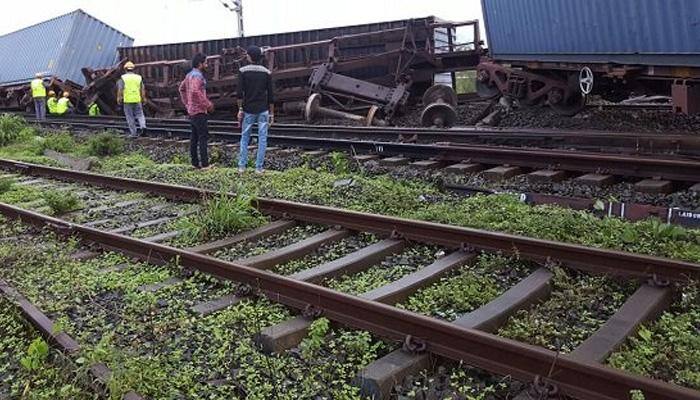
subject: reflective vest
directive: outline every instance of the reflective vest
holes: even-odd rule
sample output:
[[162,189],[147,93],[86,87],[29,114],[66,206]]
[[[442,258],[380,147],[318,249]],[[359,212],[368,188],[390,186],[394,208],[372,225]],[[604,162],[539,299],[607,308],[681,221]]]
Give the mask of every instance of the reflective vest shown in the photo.
[[56,97],[49,97],[47,100],[47,104],[48,110],[50,114],[56,114],[57,110],[57,105],[58,101]]
[[99,106],[95,103],[94,103],[89,107],[88,112],[89,116],[97,116],[101,115],[101,112]]
[[42,79],[37,78],[31,81],[31,85],[32,95],[33,98],[37,98],[46,97],[46,89],[43,83]]
[[69,106],[69,99],[67,98],[62,98],[57,101],[56,112],[57,115],[61,115],[65,114],[68,110]]
[[126,104],[141,103],[142,99],[141,94],[142,77],[134,73],[127,73],[121,76],[124,83],[123,96],[123,102]]

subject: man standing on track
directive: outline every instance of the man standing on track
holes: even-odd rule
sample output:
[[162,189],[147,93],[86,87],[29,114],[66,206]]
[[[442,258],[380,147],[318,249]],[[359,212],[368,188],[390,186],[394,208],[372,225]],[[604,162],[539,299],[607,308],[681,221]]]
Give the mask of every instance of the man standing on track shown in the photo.
[[[123,105],[123,107],[130,133],[129,137],[132,138],[138,137],[146,128],[146,121],[143,109],[142,103],[146,101],[145,87],[141,76],[133,72],[135,65],[130,61],[125,64],[126,72],[117,83],[118,88],[117,99],[118,103]],[[137,132],[136,123],[138,118],[140,128]]]
[[36,118],[38,120],[46,120],[46,104],[47,86],[43,80],[43,74],[37,73],[34,80],[32,80],[30,84],[32,96],[34,103]]
[[247,54],[250,64],[239,69],[238,119],[242,124],[242,133],[240,142],[239,165],[238,163],[239,172],[244,172],[247,165],[248,154],[247,150],[253,125],[258,123],[258,146],[255,167],[256,173],[263,173],[264,160],[267,144],[268,126],[274,122],[274,98],[272,80],[270,71],[262,65],[263,59],[262,50],[256,46],[250,46],[247,50]]
[[210,168],[208,154],[208,140],[209,136],[208,127],[208,114],[214,111],[214,104],[207,98],[206,89],[206,81],[204,74],[208,66],[205,54],[197,53],[192,60],[192,69],[186,76],[179,87],[179,91],[182,102],[186,109],[190,119],[191,127],[190,152],[191,162],[194,167],[200,169],[206,169]]

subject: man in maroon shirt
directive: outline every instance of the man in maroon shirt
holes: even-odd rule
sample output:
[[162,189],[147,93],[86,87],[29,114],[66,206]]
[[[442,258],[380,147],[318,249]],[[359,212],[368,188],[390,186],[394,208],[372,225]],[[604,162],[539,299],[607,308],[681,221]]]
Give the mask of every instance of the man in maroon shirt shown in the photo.
[[196,168],[209,169],[208,150],[208,114],[214,111],[213,103],[207,98],[206,89],[206,80],[204,76],[207,66],[206,56],[198,52],[192,59],[192,69],[187,75],[179,87],[179,91],[182,102],[186,108],[191,124],[191,128],[190,153],[192,165]]

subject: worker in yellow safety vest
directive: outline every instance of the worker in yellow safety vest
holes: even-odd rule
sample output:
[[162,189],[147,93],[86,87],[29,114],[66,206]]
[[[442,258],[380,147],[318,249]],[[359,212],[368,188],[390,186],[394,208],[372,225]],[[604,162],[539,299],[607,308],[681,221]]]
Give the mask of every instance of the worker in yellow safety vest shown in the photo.
[[[130,132],[129,137],[133,138],[139,136],[146,128],[146,121],[142,104],[146,102],[146,97],[145,88],[142,77],[134,72],[135,65],[130,61],[125,64],[125,73],[117,83],[118,88],[117,99],[118,103],[123,105],[124,112]],[[136,123],[138,119],[140,129],[137,132]]]
[[46,89],[48,85],[45,84],[43,80],[43,74],[37,73],[34,80],[31,81],[30,85],[32,96],[34,103],[36,118],[38,120],[45,120],[46,116]]
[[69,92],[65,91],[64,91],[61,99],[58,100],[56,110],[56,115],[64,115],[72,112],[73,107],[70,101],[69,96],[70,96]]
[[92,117],[101,115],[101,111],[99,107],[96,102],[94,102],[89,106],[88,111],[88,115]]
[[46,102],[47,104],[48,111],[50,115],[54,115],[56,114],[57,106],[58,99],[56,97],[56,93],[52,90],[51,89],[48,93],[48,98]]

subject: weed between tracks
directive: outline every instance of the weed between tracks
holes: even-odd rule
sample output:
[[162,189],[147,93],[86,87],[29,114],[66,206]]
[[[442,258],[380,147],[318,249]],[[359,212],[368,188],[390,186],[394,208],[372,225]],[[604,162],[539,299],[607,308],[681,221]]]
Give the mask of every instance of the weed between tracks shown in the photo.
[[[0,263],[11,267],[0,270],[2,277],[9,280],[31,300],[56,320],[61,329],[78,339],[84,349],[77,359],[82,366],[103,361],[113,369],[114,376],[109,386],[115,399],[131,388],[151,398],[168,399],[191,398],[232,399],[294,399],[307,398],[358,399],[357,389],[349,384],[359,369],[385,352],[385,345],[367,333],[332,329],[319,321],[299,349],[279,356],[266,356],[258,350],[251,337],[261,329],[292,317],[285,308],[262,299],[245,300],[221,312],[205,317],[190,312],[189,307],[198,301],[214,298],[233,292],[234,286],[197,273],[189,275],[173,265],[161,267],[131,263],[119,255],[107,254],[86,262],[71,261],[67,256],[75,250],[75,243],[59,243],[52,234],[45,235],[19,243],[10,241],[0,243]],[[139,289],[143,285],[160,282],[171,276],[179,276],[184,281],[152,293]],[[7,237],[17,235],[23,229],[13,228],[1,233]],[[124,263],[128,266],[121,271],[99,272]],[[44,247],[40,253],[34,251],[39,242]]]
[[700,340],[700,286],[696,285],[682,289],[678,300],[672,305],[671,309],[663,314],[657,322],[642,327],[636,336],[630,339],[626,345],[618,352],[610,356],[608,363],[612,366],[640,374],[700,390]]
[[70,369],[60,353],[50,350],[37,331],[26,322],[16,306],[4,298],[0,296],[0,398],[62,400],[95,400],[97,396],[86,389],[84,379],[74,371]]
[[[342,339],[343,331],[327,330],[324,340],[331,347],[313,359],[304,358],[303,349],[278,357],[266,357],[256,350],[251,338],[255,331],[290,317],[286,309],[261,301],[246,301],[207,318],[194,318],[187,309],[197,300],[232,292],[232,286],[212,287],[198,275],[185,278],[183,282],[155,293],[140,292],[135,286],[159,282],[179,273],[175,265],[164,269],[134,264],[121,273],[104,275],[96,287],[79,288],[79,296],[64,294],[57,287],[44,291],[42,280],[26,267],[27,280],[24,288],[49,309],[59,298],[56,314],[70,314],[62,324],[69,331],[86,332],[79,337],[89,345],[88,358],[110,360],[124,367],[115,378],[119,388],[133,387],[147,395],[159,392],[165,398],[193,398],[205,392],[215,398],[274,398],[272,393],[299,396],[312,393],[328,398],[357,398],[348,382],[361,365],[386,351],[370,340],[369,345],[349,345]],[[369,177],[347,171],[340,161],[313,169],[302,167],[260,176],[249,174],[239,175],[231,168],[195,172],[188,165],[156,164],[145,156],[133,153],[100,159],[99,170],[108,174],[197,186],[217,190],[233,188],[246,196],[274,197],[498,231],[700,262],[700,234],[697,230],[673,229],[652,220],[634,224],[614,219],[599,219],[586,213],[549,206],[529,206],[508,195],[456,199],[442,193],[433,185],[384,177]],[[506,335],[568,352],[617,308],[632,289],[603,279],[571,276],[558,274],[554,296],[529,314],[517,315],[501,332]],[[689,333],[698,328],[697,315],[679,308],[648,329],[656,345],[663,334],[682,354],[677,363],[663,361],[667,358],[652,356],[646,331],[611,359],[613,365],[692,386],[698,381],[692,366],[697,365],[698,344]],[[452,276],[459,284],[446,279],[412,297],[403,307],[451,320],[489,300],[528,270],[527,266],[512,276],[502,276],[498,266],[480,259],[476,269],[462,268]],[[413,271],[397,269],[396,275],[382,267],[326,283],[352,294],[376,287]],[[449,387],[460,386],[459,393],[477,396],[502,387],[502,382],[484,383],[476,372],[458,366],[447,374],[454,377]],[[246,256],[291,243],[303,236],[280,238],[232,251],[230,259]],[[0,201],[26,202],[40,197],[39,193],[16,185],[0,195]],[[416,393],[437,381],[427,375],[402,389],[405,398],[418,398]],[[319,254],[277,268],[280,273],[292,273],[325,258]],[[80,273],[74,264],[52,268],[53,273],[71,267],[71,277],[57,280],[66,287],[77,279],[96,280]],[[23,155],[24,145],[18,140],[6,147],[0,147],[0,156]],[[107,310],[102,313],[89,313],[87,306],[96,302]],[[85,272],[116,264],[114,260],[93,265]],[[632,365],[640,353],[648,358],[638,366]],[[362,362],[344,364],[349,353]],[[324,248],[343,255],[344,246]],[[52,163],[29,152],[35,161]],[[491,266],[478,273],[480,262]],[[579,298],[589,299],[588,304],[576,304]],[[364,353],[352,352],[354,348],[369,349]],[[352,342],[358,338],[359,332],[351,332]],[[115,331],[113,337],[105,337],[105,331]],[[448,298],[446,290],[457,294]],[[231,332],[239,335],[231,341]],[[195,350],[177,353],[183,348]]]
[[635,283],[617,283],[603,276],[590,276],[573,272],[566,272],[560,268],[553,268],[554,276],[551,297],[541,304],[535,306],[528,310],[520,310],[500,329],[499,334],[520,341],[537,345],[561,352],[570,352],[593,333],[615,313],[634,290]]

